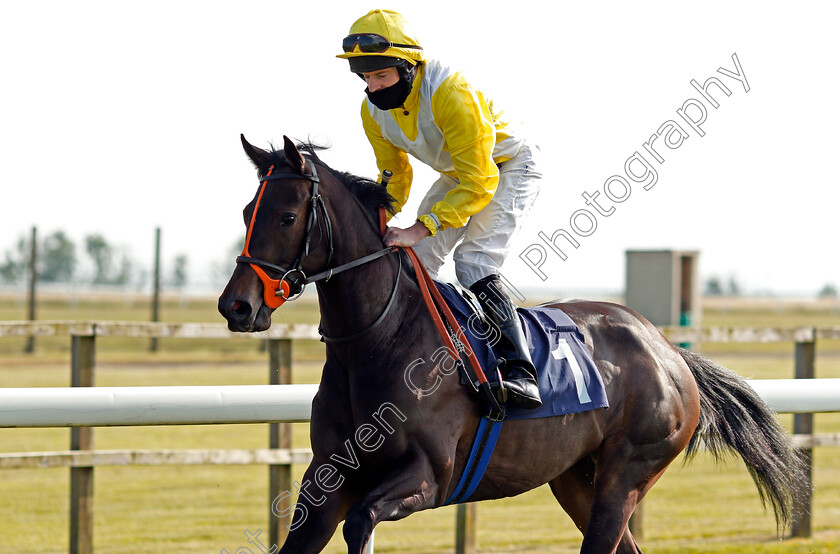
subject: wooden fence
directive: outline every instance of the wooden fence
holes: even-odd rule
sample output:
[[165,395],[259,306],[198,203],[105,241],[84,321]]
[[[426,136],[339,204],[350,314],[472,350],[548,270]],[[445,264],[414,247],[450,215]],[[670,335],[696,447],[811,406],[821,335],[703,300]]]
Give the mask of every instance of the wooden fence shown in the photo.
[[[695,328],[673,326],[660,328],[673,344],[687,343],[691,344],[706,343],[794,343],[794,379],[812,379],[816,377],[815,365],[817,340],[840,340],[840,326],[823,328],[807,327],[788,328],[768,327],[721,327]],[[793,437],[795,444],[799,447],[806,464],[806,482],[801,484],[801,493],[796,500],[791,530],[792,537],[808,537],[812,536],[813,472],[813,447],[818,446],[840,446],[840,435],[813,435],[813,413],[794,413]],[[639,539],[643,538],[642,518],[644,510],[641,504],[631,518],[631,532]]]
[[[131,450],[102,452],[93,450],[93,427],[72,427],[70,451],[43,453],[8,453],[0,455],[0,468],[70,467],[70,553],[85,554],[93,552],[93,494],[94,468],[98,465],[138,465],[267,464],[269,472],[268,515],[270,544],[282,544],[288,522],[275,516],[271,507],[274,499],[280,497],[282,501],[273,508],[283,514],[289,506],[289,496],[280,494],[292,489],[292,464],[308,464],[311,459],[311,449],[292,449],[291,423],[270,423],[269,428],[269,444],[266,450]],[[245,336],[266,341],[268,356],[268,384],[273,385],[292,384],[292,339],[320,339],[316,325],[274,324],[269,331],[245,335],[231,333],[223,324],[126,322],[41,322],[0,322],[0,337],[69,336],[71,341],[71,384],[75,387],[92,387],[95,381],[95,350],[97,337],[122,337],[168,339],[226,339]]]
[[[87,427],[71,428],[71,450],[62,452],[36,453],[8,453],[0,455],[0,469],[43,467],[71,467],[70,553],[84,553],[93,551],[93,485],[94,467],[104,465],[268,464],[269,470],[269,527],[271,544],[282,544],[287,522],[275,516],[271,510],[272,501],[284,491],[291,490],[291,464],[307,464],[312,457],[309,449],[292,449],[290,423],[270,423],[269,448],[256,450],[142,450],[97,451],[92,449],[93,428]],[[94,385],[96,337],[182,338],[227,338],[244,336],[232,333],[220,324],[105,322],[0,322],[0,337],[70,336],[72,348],[71,360],[72,386],[87,387]],[[840,340],[840,328],[717,328],[697,329],[671,327],[662,329],[672,342],[795,342],[795,377],[814,378],[815,342],[820,339]],[[269,331],[248,336],[266,341],[269,361],[269,384],[290,384],[292,367],[291,356],[293,339],[319,339],[315,325],[276,324]],[[813,414],[796,414],[794,421],[795,439],[809,462],[807,494],[797,512],[804,514],[793,523],[793,536],[805,537],[811,535],[811,449],[815,446],[840,446],[839,436],[813,436]],[[458,505],[456,532],[456,552],[475,552],[475,532],[476,504]],[[641,516],[642,510],[638,510],[633,519],[634,533],[642,537]],[[273,507],[284,513],[290,505]]]

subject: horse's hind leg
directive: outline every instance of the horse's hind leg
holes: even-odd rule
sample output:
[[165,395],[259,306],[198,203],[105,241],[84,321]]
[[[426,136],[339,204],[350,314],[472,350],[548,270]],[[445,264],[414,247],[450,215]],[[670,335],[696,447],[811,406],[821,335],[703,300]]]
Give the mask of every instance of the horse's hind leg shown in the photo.
[[[550,488],[555,497],[584,536],[588,528],[594,502],[594,483],[596,468],[594,461],[591,457],[585,457],[568,470],[549,483]],[[615,552],[622,553],[642,553],[629,530],[625,525],[624,529]]]
[[593,483],[591,510],[581,549],[581,553],[641,552],[627,527],[632,512],[645,495],[661,476],[670,463],[682,449],[687,441],[686,433],[676,432],[664,439],[646,444],[635,444],[625,436],[608,438],[597,451]]

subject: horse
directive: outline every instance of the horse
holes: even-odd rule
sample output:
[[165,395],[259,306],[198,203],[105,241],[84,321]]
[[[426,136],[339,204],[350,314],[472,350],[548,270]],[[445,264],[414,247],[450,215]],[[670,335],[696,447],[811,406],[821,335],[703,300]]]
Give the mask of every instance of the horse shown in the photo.
[[[243,213],[247,231],[245,248],[217,305],[232,332],[256,332],[269,328],[273,311],[312,282],[316,284],[326,356],[318,392],[312,403],[311,424],[312,461],[304,474],[288,535],[280,553],[320,553],[341,523],[349,554],[363,554],[377,524],[443,505],[464,470],[485,405],[465,388],[444,358],[436,357],[443,343],[421,298],[418,281],[403,250],[385,248],[378,219],[381,210],[393,210],[393,199],[380,183],[330,168],[317,156],[318,147],[284,138],[283,149],[254,147],[241,135],[243,149],[257,170],[260,186]],[[553,495],[583,534],[581,553],[642,552],[627,526],[632,512],[674,459],[685,450],[687,461],[704,446],[719,460],[734,451],[743,459],[765,504],[773,507],[779,532],[789,521],[802,469],[789,436],[768,407],[741,377],[700,355],[673,345],[638,312],[614,303],[578,300],[551,304],[567,313],[579,328],[604,383],[610,407],[541,419],[505,421],[490,463],[469,502],[514,496],[548,483]],[[437,386],[429,395],[407,385],[406,369],[411,367],[411,382]]]

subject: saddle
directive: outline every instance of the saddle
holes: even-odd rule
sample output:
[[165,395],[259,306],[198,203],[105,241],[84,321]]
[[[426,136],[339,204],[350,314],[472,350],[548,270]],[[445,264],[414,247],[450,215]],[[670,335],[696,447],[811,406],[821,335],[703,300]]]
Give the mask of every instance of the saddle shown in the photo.
[[[445,285],[433,280],[413,249],[403,248],[413,265],[425,304],[446,347],[458,357],[456,361],[462,383],[486,405],[488,411],[483,418],[498,424],[505,419],[531,419],[579,412],[609,406],[601,377],[584,342],[584,337],[575,324],[562,310],[555,308],[540,308],[518,309],[537,374],[537,381],[543,405],[539,408],[531,410],[513,407],[509,411],[504,401],[505,395],[503,379],[499,370],[499,359],[485,340],[490,324],[485,319],[480,304],[465,291],[459,292],[453,285]],[[379,209],[379,229],[384,233],[386,226],[386,215],[384,209]]]
[[[465,467],[455,488],[445,501],[444,505],[467,502],[480,484],[491,459],[502,429],[503,419],[527,419],[553,416],[609,407],[602,379],[584,343],[584,338],[575,324],[562,310],[551,308],[517,309],[537,372],[537,382],[543,404],[538,409],[530,410],[513,406],[509,408],[496,395],[503,391],[502,377],[499,371],[499,359],[486,339],[490,334],[491,327],[476,300],[466,291],[460,291],[452,285],[434,282],[435,291],[444,299],[445,307],[458,324],[458,331],[449,337],[453,343],[461,343],[458,351],[461,358],[458,365],[462,384],[487,405],[487,414],[480,419]],[[489,369],[486,374],[487,383],[484,387],[472,364],[463,357],[474,359]]]
[[[601,376],[592,358],[582,333],[568,315],[558,308],[540,306],[517,309],[537,373],[537,381],[543,405],[533,411],[513,406],[507,407],[504,414],[506,419],[534,419],[609,407]],[[498,368],[498,356],[487,339],[493,332],[478,304],[468,291],[460,290],[452,284],[434,283],[458,323],[458,337],[468,347],[485,370],[491,392],[498,390],[496,383],[501,380]],[[465,362],[461,364],[461,383],[472,393],[479,393],[476,376],[472,371],[472,366]]]

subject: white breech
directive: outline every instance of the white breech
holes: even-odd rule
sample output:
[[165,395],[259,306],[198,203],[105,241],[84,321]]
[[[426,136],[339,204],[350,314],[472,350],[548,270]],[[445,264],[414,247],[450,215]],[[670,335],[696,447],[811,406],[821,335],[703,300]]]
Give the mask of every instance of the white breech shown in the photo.
[[[428,237],[415,244],[414,249],[432,277],[435,278],[447,254],[454,249],[453,256],[457,279],[462,286],[467,288],[482,278],[499,272],[508,254],[512,237],[536,199],[542,175],[537,168],[539,149],[525,144],[516,156],[500,165],[500,175],[498,187],[489,204],[478,213],[472,216],[464,227],[442,229],[433,237]],[[418,215],[428,213],[436,202],[442,200],[447,193],[458,184],[457,180],[444,174],[433,185],[419,206]]]

